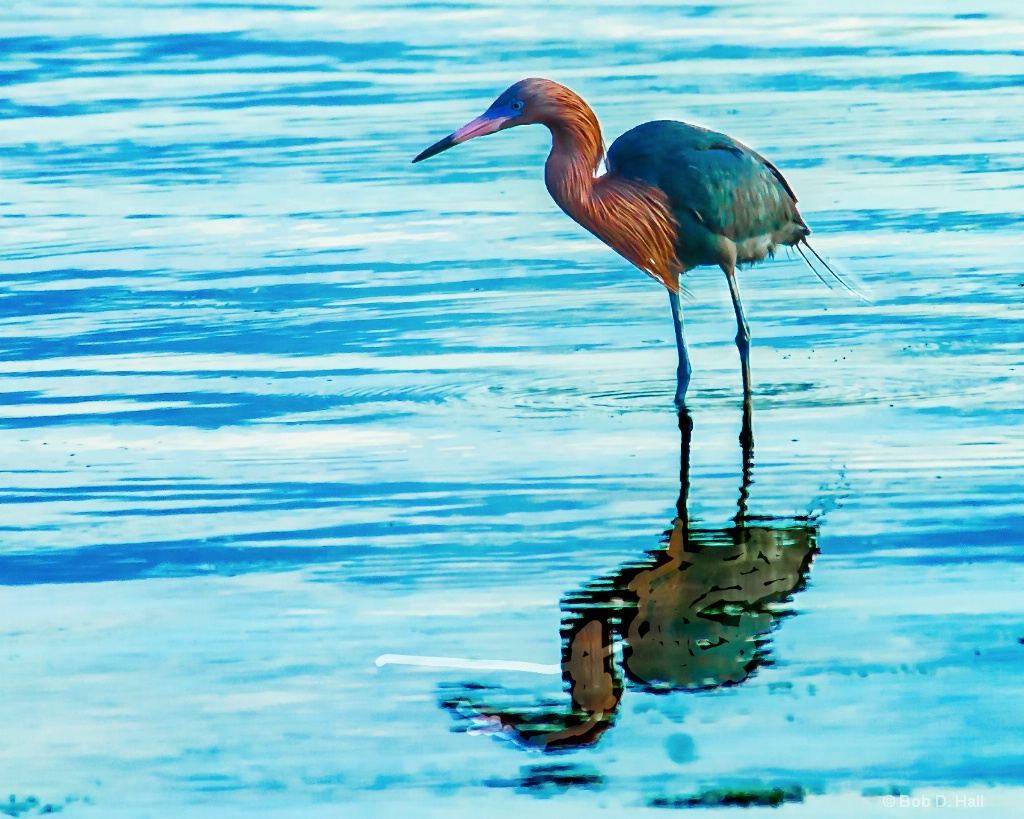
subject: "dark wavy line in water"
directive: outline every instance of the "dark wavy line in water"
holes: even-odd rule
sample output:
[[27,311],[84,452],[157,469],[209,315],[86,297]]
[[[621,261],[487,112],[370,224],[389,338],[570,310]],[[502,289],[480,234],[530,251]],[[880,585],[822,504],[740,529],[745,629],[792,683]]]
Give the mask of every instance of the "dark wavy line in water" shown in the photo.
[[[272,11],[282,11],[291,13],[307,11],[321,11],[323,6],[307,5],[300,3],[240,2],[195,2],[183,4],[189,9],[201,10],[222,11],[226,9],[238,9],[261,12]],[[957,19],[981,19],[988,16],[981,14],[976,16],[966,15]]]
[[[424,50],[399,41],[263,40],[242,30],[212,33],[180,33],[138,37],[110,38],[84,35],[64,38],[37,36],[25,36],[0,39],[0,57],[12,60],[37,59],[42,67],[55,73],[43,78],[82,76],[80,69],[102,65],[160,64],[166,61],[210,62],[235,58],[256,56],[307,60],[312,57],[324,57],[349,63],[359,63],[381,60],[392,61],[416,56]],[[103,53],[101,61],[95,58],[96,53]],[[90,55],[81,57],[77,52]]]
[[[537,511],[561,508],[563,501],[555,495],[587,488],[615,488],[620,480],[602,476],[582,475],[563,478],[543,478],[488,481],[485,485],[455,486],[445,482],[418,481],[348,482],[342,481],[314,482],[303,481],[216,483],[192,479],[131,478],[111,483],[92,484],[71,489],[42,487],[25,490],[26,495],[15,495],[7,491],[2,495],[8,502],[27,502],[39,495],[42,501],[94,499],[132,501],[140,497],[150,498],[161,493],[176,500],[198,498],[213,501],[229,496],[262,497],[261,505],[273,498],[315,499],[329,505],[342,501],[365,503],[397,503],[410,511],[438,510],[447,506],[457,510],[471,509],[486,517],[500,513],[506,501],[492,496],[512,493],[533,499],[526,504]],[[23,471],[4,474],[42,474],[37,471]]]
[[[467,511],[465,501],[445,492],[452,508],[439,507],[435,487],[428,497],[409,504],[399,517],[370,522],[233,533],[205,538],[94,544],[67,549],[41,549],[26,553],[0,554],[0,585],[14,586],[47,583],[88,583],[170,576],[233,575],[254,572],[287,571],[325,564],[350,563],[343,571],[347,581],[401,586],[419,585],[431,576],[461,575],[467,561],[487,560],[498,573],[500,566],[519,575],[545,571],[551,563],[565,564],[558,545],[578,527],[578,523],[557,521],[545,524],[543,535],[511,525],[502,546],[492,544],[485,559],[451,540],[451,517],[459,518],[461,537],[487,537],[499,517],[507,512],[507,496],[499,494],[480,499],[479,506]],[[559,511],[563,505],[552,503],[542,490],[525,496],[516,488],[517,509],[535,515]],[[5,531],[30,532],[61,537],[56,528],[26,530],[0,526],[0,536]],[[295,506],[300,511],[323,506],[304,504]],[[213,507],[210,514],[223,514],[224,507]],[[197,512],[179,509],[179,515],[192,516]],[[239,528],[246,528],[245,517],[237,517]],[[527,566],[515,563],[532,554]],[[139,509],[137,514],[149,516],[149,509]],[[246,504],[240,511],[252,511],[252,504]],[[423,550],[424,542],[431,542],[428,552]]]
[[[248,169],[278,167],[283,163],[310,167],[319,165],[325,181],[352,181],[351,166],[361,160],[361,151],[355,151],[338,136],[325,137],[286,137],[224,141],[157,143],[128,140],[73,145],[57,142],[29,143],[5,148],[6,178],[58,183],[86,174],[116,179],[166,178],[176,184],[198,181],[235,180]],[[924,154],[919,156],[847,155],[843,161],[876,165],[899,170],[935,167],[956,168],[965,173],[1016,173],[1024,170],[1024,161],[1017,155],[995,155],[978,150],[967,154]],[[481,183],[507,177],[505,173],[482,173],[480,169],[456,168],[441,175],[446,182],[464,180]],[[791,168],[810,168],[823,166],[821,159],[798,158],[786,163]],[[509,168],[510,172],[522,173],[521,169]]]
[[750,84],[763,90],[812,92],[834,88],[855,89],[862,91],[879,90],[898,90],[902,92],[927,91],[982,91],[1006,88],[1020,88],[1024,83],[1024,75],[1017,74],[995,75],[977,75],[946,71],[942,72],[926,72],[889,76],[845,76],[841,78],[804,72],[755,77]]
[[[0,393],[5,404],[17,405],[26,413],[22,416],[5,418],[0,405],[0,429],[38,429],[75,425],[142,424],[160,426],[212,429],[271,421],[284,417],[291,417],[345,410],[345,419],[367,423],[404,416],[414,411],[407,404],[413,402],[418,404],[441,403],[447,400],[441,395],[430,397],[413,392],[387,391],[354,396],[342,393],[320,396],[287,394],[209,393],[191,391],[182,393],[160,393],[124,395],[98,393],[81,402],[62,397],[55,398],[37,394]],[[88,411],[87,406],[97,402],[112,401],[123,405],[123,409]],[[58,407],[68,410],[61,414],[31,414],[31,407],[47,408]],[[339,418],[318,419],[314,417],[302,419],[306,426],[337,423]],[[150,407],[151,403],[175,403],[174,407]],[[84,411],[74,411],[79,403]]]
[[[393,104],[402,100],[395,92],[337,92],[333,82],[325,86],[320,83],[269,90],[250,88],[241,91],[194,97],[159,97],[145,100],[129,97],[113,97],[85,102],[46,105],[16,103],[10,100],[0,101],[0,119],[76,117],[174,104],[181,107],[217,110],[228,110],[284,106],[331,107],[353,107]],[[839,78],[802,72],[751,79],[749,83],[764,90],[787,92],[821,91],[836,88],[847,90],[852,86],[862,91],[912,90],[916,91],[971,92],[986,91],[1008,88],[1015,89],[1024,85],[1024,75],[972,76],[949,72],[939,72],[891,77],[864,76]],[[707,93],[715,93],[715,81],[708,80],[700,89]],[[727,85],[731,88],[736,84],[732,77]]]
[[[408,417],[428,406],[440,406],[460,402],[479,409],[528,412],[533,418],[545,413],[570,414],[581,407],[626,410],[650,400],[662,401],[668,386],[637,381],[626,382],[619,390],[594,393],[578,391],[561,383],[494,387],[453,384],[451,371],[439,370],[428,373],[431,383],[424,383],[423,373],[345,382],[332,373],[321,378],[328,393],[313,395],[290,391],[271,374],[244,373],[247,380],[273,383],[263,392],[208,392],[200,391],[122,394],[114,392],[94,394],[84,400],[27,391],[0,393],[0,429],[41,429],[67,426],[132,424],[207,429],[273,422],[301,423],[307,427],[358,422],[367,423]],[[827,394],[803,401],[811,407],[836,400],[837,396]],[[140,373],[145,378],[174,381],[176,373]],[[787,385],[779,390],[791,398],[801,385]],[[4,406],[18,407],[17,413],[4,417]],[[892,400],[891,393],[874,397],[875,401]],[[732,399],[731,390],[719,397],[727,404]],[[73,372],[73,376],[87,380],[89,373]],[[196,378],[196,373],[179,373],[182,378]],[[706,397],[713,397],[714,391],[705,391]]]
[[[816,211],[813,217],[813,226],[818,233],[827,230],[863,233],[872,229],[879,229],[933,233],[938,230],[955,231],[979,230],[994,231],[1006,229],[1020,230],[1022,222],[1022,214],[1013,212],[982,213],[966,211],[873,209],[859,209],[855,211]],[[937,161],[929,164],[941,164]]]
[[[86,507],[92,504],[136,504],[119,512],[105,507],[94,514],[104,519],[109,514],[148,514],[155,511],[182,515],[203,511],[216,512],[231,508],[227,501],[238,501],[238,510],[333,508],[344,505],[375,508],[380,512],[381,505],[401,510],[400,530],[415,523],[417,515],[465,515],[467,526],[490,525],[508,511],[508,497],[515,496],[517,513],[522,510],[539,514],[564,510],[567,494],[575,498],[574,508],[580,508],[579,491],[597,487],[613,489],[617,482],[601,477],[581,476],[577,477],[489,481],[484,485],[457,486],[446,482],[409,481],[361,482],[331,481],[303,482],[299,481],[219,483],[186,479],[171,482],[160,479],[142,479],[68,487],[5,488],[0,494],[5,503],[76,503]],[[7,531],[30,531],[22,527],[6,525],[0,528]],[[17,474],[45,474],[6,472],[8,486]],[[154,504],[173,501],[179,505],[172,509]],[[393,522],[374,522],[392,532]],[[188,505],[195,501],[209,501],[209,506]],[[592,504],[600,507],[600,500],[595,497]]]
[[[515,526],[508,533],[508,542],[489,550],[486,558],[445,540],[452,527],[444,514],[431,510],[430,515],[441,514],[442,521],[427,523],[409,519],[224,535],[207,538],[90,545],[69,549],[41,549],[30,553],[0,554],[0,587],[53,583],[88,583],[156,577],[229,576],[257,572],[284,572],[330,564],[343,564],[346,581],[397,586],[418,586],[431,577],[441,578],[464,573],[466,560],[486,560],[497,568],[508,562],[506,569],[520,576],[552,569],[565,570],[565,559],[558,547],[580,525],[576,522],[545,524],[545,538]],[[1020,518],[1006,517],[989,520],[966,536],[951,521],[929,530],[869,537],[853,536],[829,539],[829,554],[854,556],[861,567],[940,566],[987,563],[999,564],[1017,557],[1007,546],[1020,531]],[[636,537],[592,545],[603,554],[617,555],[635,545]],[[486,536],[493,526],[491,519],[470,521],[467,533]],[[465,526],[465,511],[456,507],[451,513],[459,516],[461,526]],[[435,537],[427,553],[423,550],[424,537]],[[583,562],[595,560],[590,551],[577,557]],[[930,534],[926,549],[922,548],[922,535]],[[508,511],[494,503],[492,512]],[[403,541],[411,537],[415,545],[407,546]]]
[[945,168],[954,168],[963,173],[1010,173],[1024,170],[1024,160],[1019,156],[984,153],[989,143],[976,142],[977,151],[973,153],[949,154],[924,154],[916,156],[857,155],[851,154],[843,159],[853,162],[875,163],[895,170],[927,168],[938,166]]
[[[15,586],[51,583],[87,583],[132,580],[154,577],[188,577],[204,575],[230,576],[252,572],[289,571],[306,566],[356,559],[370,552],[370,547],[321,545],[313,546],[255,546],[251,541],[271,541],[376,538],[383,534],[377,525],[352,525],[297,532],[266,532],[259,537],[245,536],[186,541],[93,546],[76,549],[17,556],[0,555],[0,585]],[[250,541],[249,545],[228,545],[237,540]],[[417,530],[423,534],[430,531],[429,526]]]
[[[112,277],[102,276],[100,284],[63,291],[51,290],[21,293],[17,299],[0,299],[0,318],[24,317],[42,320],[46,317],[77,316],[85,314],[105,315],[109,322],[117,321],[119,325],[109,329],[117,335],[129,324],[131,331],[142,333],[147,327],[157,325],[173,330],[176,325],[209,318],[205,311],[214,311],[221,322],[230,321],[233,309],[246,309],[246,321],[257,319],[253,332],[260,330],[258,319],[262,313],[265,321],[282,321],[281,315],[291,315],[308,308],[331,309],[333,300],[347,297],[355,300],[362,294],[354,286],[320,283],[291,283],[286,280],[289,273],[282,271],[278,280],[258,287],[238,286],[229,274],[223,277],[225,287],[152,289],[138,290],[122,284],[111,284]],[[346,319],[381,318],[379,305],[357,303],[342,307]],[[120,277],[144,281],[148,274],[122,271]],[[212,326],[203,330],[215,336],[219,328]],[[124,311],[133,314],[125,318]]]
[[[311,56],[349,62],[392,61],[422,57],[426,52],[435,57],[438,49],[413,46],[398,40],[354,41],[302,39],[290,40],[269,40],[249,32],[236,30],[221,32],[181,33],[135,37],[107,37],[83,35],[62,38],[33,35],[0,38],[0,56],[9,60],[33,58],[53,74],[44,77],[82,76],[81,68],[96,67],[95,53],[103,53],[102,64],[163,63],[167,61],[212,61],[255,56],[309,60]],[[1004,55],[1011,57],[1024,56],[1024,51],[1018,49],[916,48],[911,44],[765,46],[722,44],[681,44],[677,42],[647,42],[635,40],[608,44],[608,52],[633,58],[648,55],[664,59],[666,50],[680,59],[702,59],[741,62],[746,60],[905,57],[923,56],[960,57]],[[582,59],[577,44],[552,42],[529,42],[529,47],[548,55],[560,55],[575,61]],[[516,49],[516,43],[504,43],[506,49]],[[76,52],[87,53],[89,57],[79,56]]]
[[[485,346],[470,335],[460,339],[420,338],[420,334],[440,326],[470,334],[473,328],[493,326],[487,314],[445,319],[442,305],[429,315],[421,317],[408,315],[387,319],[333,318],[328,315],[316,320],[286,321],[273,317],[261,318],[258,311],[232,319],[216,317],[216,313],[198,315],[191,321],[162,318],[145,320],[141,316],[117,329],[86,331],[59,337],[27,337],[3,339],[0,343],[0,354],[9,361],[38,361],[56,358],[120,354],[227,354],[304,357],[340,353],[374,353],[383,357],[374,372],[389,373],[387,354],[412,354],[428,356],[454,352],[479,353],[514,352],[523,349],[514,345]],[[353,368],[341,366],[338,370],[311,369],[309,373],[330,377],[351,374]],[[252,375],[252,372],[215,368],[213,375]],[[451,366],[439,360],[436,365],[420,367],[428,372],[441,372]],[[561,344],[562,349],[584,350],[588,344]],[[522,327],[538,327],[535,319],[523,320]],[[208,326],[214,319],[223,323],[218,329]],[[103,311],[95,311],[97,320],[102,321]]]
[[208,178],[236,178],[241,169],[280,167],[282,163],[309,163],[319,157],[336,161],[341,145],[339,138],[295,137],[279,137],[263,139],[199,142],[141,143],[126,139],[111,142],[70,145],[58,142],[34,143],[5,147],[5,157],[12,165],[5,177],[36,181],[61,182],[85,173],[93,173],[112,178],[141,178],[153,173]]
[[222,110],[282,106],[357,107],[388,104],[395,101],[393,95],[378,93],[319,93],[315,95],[305,95],[299,90],[289,89],[288,93],[271,93],[248,90],[188,99],[176,98],[160,98],[148,100],[115,97],[80,103],[65,103],[53,105],[33,104],[19,104],[9,101],[0,101],[0,119],[35,118],[60,118],[84,116],[153,107],[163,107],[172,104],[185,108],[199,108]]

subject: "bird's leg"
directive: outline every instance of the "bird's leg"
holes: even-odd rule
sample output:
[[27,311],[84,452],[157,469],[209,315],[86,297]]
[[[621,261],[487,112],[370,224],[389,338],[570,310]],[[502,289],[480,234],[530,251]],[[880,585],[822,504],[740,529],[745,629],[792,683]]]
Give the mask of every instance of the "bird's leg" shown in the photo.
[[669,297],[674,326],[675,336],[678,354],[677,383],[674,401],[678,409],[683,409],[685,396],[692,371],[685,342],[683,331],[683,313],[678,294],[669,290]]
[[[743,390],[743,418],[740,439],[744,454],[744,466],[745,474],[749,474],[749,467],[752,462],[753,446],[751,382],[749,360],[750,338],[750,330],[743,311],[734,265],[722,266],[728,280],[738,328],[736,342],[741,362]],[[741,513],[745,514],[745,507],[741,503]]]
[[734,265],[723,265],[723,269],[727,277],[729,285],[738,328],[736,342],[741,362],[745,413],[751,401],[749,356],[750,344],[750,330],[743,311]]

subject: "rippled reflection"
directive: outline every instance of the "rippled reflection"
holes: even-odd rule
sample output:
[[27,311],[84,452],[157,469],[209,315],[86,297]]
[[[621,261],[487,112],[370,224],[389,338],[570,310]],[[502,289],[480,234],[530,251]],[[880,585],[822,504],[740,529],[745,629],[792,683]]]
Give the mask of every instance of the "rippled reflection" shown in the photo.
[[497,734],[525,747],[551,751],[593,745],[613,724],[627,686],[654,693],[706,690],[742,683],[760,667],[770,663],[770,634],[791,611],[785,605],[803,586],[816,550],[817,524],[813,518],[779,518],[751,515],[747,509],[752,461],[752,436],[746,414],[740,438],[745,456],[736,514],[728,527],[710,528],[693,524],[687,511],[692,420],[685,408],[680,411],[681,459],[678,515],[657,549],[605,576],[595,578],[562,599],[562,674],[570,703],[545,702],[531,705],[500,704],[501,690],[467,683],[442,701],[465,730]]

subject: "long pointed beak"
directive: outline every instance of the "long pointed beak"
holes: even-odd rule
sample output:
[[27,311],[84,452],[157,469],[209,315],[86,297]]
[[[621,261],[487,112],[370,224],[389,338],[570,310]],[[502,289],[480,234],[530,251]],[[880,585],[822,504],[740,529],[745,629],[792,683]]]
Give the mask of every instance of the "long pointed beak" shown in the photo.
[[454,146],[473,138],[493,133],[500,129],[509,117],[485,113],[451,134],[440,140],[420,153],[412,162],[416,163],[434,156]]

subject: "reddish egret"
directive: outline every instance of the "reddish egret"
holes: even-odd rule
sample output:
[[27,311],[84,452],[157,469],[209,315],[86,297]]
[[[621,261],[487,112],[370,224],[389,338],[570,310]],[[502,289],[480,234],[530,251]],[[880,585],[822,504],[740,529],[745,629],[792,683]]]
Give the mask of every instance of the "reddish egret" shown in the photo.
[[[824,281],[800,246],[805,246],[833,277],[846,286],[806,241],[810,231],[797,210],[795,193],[774,165],[749,148],[726,135],[678,121],[649,121],[618,137],[605,155],[598,119],[584,100],[570,89],[547,79],[530,78],[517,82],[500,95],[482,115],[420,153],[412,162],[419,162],[467,140],[519,125],[539,123],[550,129],[553,145],[545,167],[545,183],[553,199],[565,213],[669,290],[679,360],[675,401],[681,407],[690,378],[691,368],[683,334],[683,317],[679,297],[679,275],[699,266],[718,265],[727,276],[738,329],[736,340],[741,362],[745,407],[750,403],[749,328],[742,308],[736,276],[737,265],[760,261],[772,255],[778,245],[795,246],[815,273]],[[595,176],[604,157],[608,173]]]

